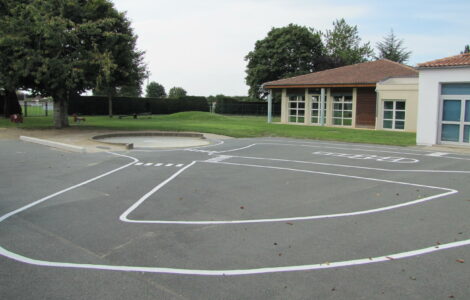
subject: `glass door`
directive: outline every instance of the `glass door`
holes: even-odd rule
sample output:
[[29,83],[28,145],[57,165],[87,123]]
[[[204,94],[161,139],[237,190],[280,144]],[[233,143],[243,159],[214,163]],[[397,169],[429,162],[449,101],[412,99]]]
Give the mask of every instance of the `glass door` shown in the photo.
[[441,128],[441,132],[440,141],[446,143],[453,143],[466,144],[470,143],[470,96],[448,96],[442,98]]

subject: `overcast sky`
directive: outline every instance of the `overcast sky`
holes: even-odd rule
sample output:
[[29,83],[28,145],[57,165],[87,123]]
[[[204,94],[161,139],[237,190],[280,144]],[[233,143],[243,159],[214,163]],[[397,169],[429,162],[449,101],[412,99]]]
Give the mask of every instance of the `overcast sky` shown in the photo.
[[146,51],[146,58],[151,74],[150,81],[155,81],[163,85],[167,91],[174,86],[180,86],[187,90],[190,95],[206,96],[219,94],[232,95],[247,95],[248,88],[245,83],[245,74],[246,62],[244,58],[254,47],[256,41],[264,38],[272,27],[281,27],[292,23],[324,31],[332,28],[332,21],[344,17],[349,25],[358,25],[359,34],[364,42],[370,42],[373,46],[393,29],[398,38],[404,39],[405,47],[413,53],[408,63],[411,65],[460,53],[466,44],[470,44],[469,0],[436,0],[351,1],[331,0],[327,1],[305,0],[252,0],[202,0],[198,1],[184,0],[163,1],[153,0],[113,0],[118,11],[126,11],[136,33],[139,37],[138,48]]

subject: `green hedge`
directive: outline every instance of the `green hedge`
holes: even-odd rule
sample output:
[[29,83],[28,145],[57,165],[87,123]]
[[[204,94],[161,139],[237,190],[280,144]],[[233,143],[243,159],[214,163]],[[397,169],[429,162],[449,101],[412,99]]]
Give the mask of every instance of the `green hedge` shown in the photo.
[[[259,101],[261,102],[246,102],[238,101],[232,97],[220,97],[216,103],[215,112],[221,114],[251,115],[267,115],[267,110],[268,106],[267,102]],[[281,112],[281,103],[272,103],[272,116],[280,116]]]
[[[156,98],[143,98],[121,97],[113,97],[113,115],[127,115],[145,113],[149,112],[153,114],[169,114],[186,111],[200,111],[209,112],[209,106],[206,97],[187,96],[178,99]],[[68,106],[68,110],[69,114],[92,115],[108,115],[108,98],[101,96],[78,96],[71,99]]]

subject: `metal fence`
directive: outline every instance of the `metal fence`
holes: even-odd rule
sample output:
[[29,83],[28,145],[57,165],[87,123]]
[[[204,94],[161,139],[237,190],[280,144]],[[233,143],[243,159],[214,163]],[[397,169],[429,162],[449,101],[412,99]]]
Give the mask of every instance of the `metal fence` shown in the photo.
[[23,116],[27,117],[42,116],[48,116],[52,114],[53,108],[53,104],[52,102],[30,101],[20,101],[21,109],[22,107]]

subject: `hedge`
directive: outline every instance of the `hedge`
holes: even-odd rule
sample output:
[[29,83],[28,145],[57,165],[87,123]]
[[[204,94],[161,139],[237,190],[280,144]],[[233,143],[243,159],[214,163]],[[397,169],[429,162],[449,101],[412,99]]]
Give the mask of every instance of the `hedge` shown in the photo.
[[[215,108],[215,112],[221,114],[251,115],[267,115],[267,110],[268,106],[267,102],[246,102],[238,101],[231,97],[225,97],[217,99]],[[281,112],[281,103],[272,103],[272,116],[280,116]]]
[[[186,111],[209,111],[209,106],[206,97],[187,96],[178,99],[158,98],[143,98],[121,97],[113,97],[113,115],[126,115],[146,113],[157,114],[169,114]],[[68,114],[93,115],[108,115],[108,98],[101,96],[78,96],[71,99],[68,106]]]

